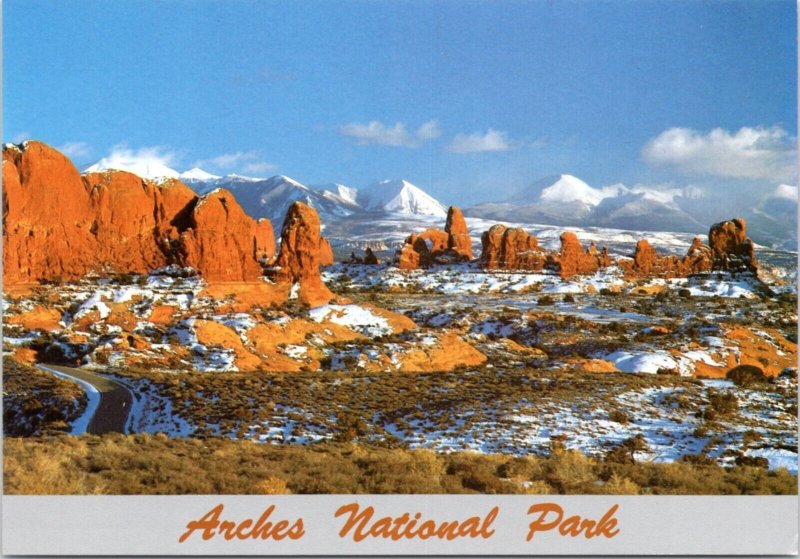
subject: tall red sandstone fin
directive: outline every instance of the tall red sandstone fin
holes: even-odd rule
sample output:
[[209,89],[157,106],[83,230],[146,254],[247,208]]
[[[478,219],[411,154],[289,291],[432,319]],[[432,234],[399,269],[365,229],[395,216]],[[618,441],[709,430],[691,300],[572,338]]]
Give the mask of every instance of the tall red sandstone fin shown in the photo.
[[656,265],[656,262],[659,258],[654,247],[645,239],[640,239],[637,243],[634,255],[634,268],[640,275],[647,275],[651,274]]
[[445,231],[448,235],[448,248],[452,250],[457,254],[467,260],[471,260],[473,256],[471,239],[469,235],[465,219],[460,209],[455,206],[450,206],[448,210]]
[[561,248],[559,255],[559,273],[562,278],[568,278],[574,275],[582,275],[595,273],[601,267],[602,261],[602,257],[597,254],[590,254],[588,250],[585,252],[577,236],[574,232],[566,231],[560,236]]
[[327,238],[320,237],[320,266],[332,266],[335,262],[332,246],[331,245]]
[[481,251],[481,262],[483,267],[488,270],[501,269],[506,268],[502,253],[502,240],[507,227],[501,224],[495,224],[488,230],[483,233],[481,237],[482,250]]
[[315,210],[301,202],[296,202],[288,209],[281,232],[281,248],[276,264],[278,268],[276,279],[280,281],[300,284],[299,296],[304,303],[315,306],[329,302],[334,296],[323,283],[320,274],[320,220]]
[[269,219],[261,218],[256,223],[254,242],[254,257],[260,262],[267,262],[276,256],[276,246],[272,224]]
[[261,260],[275,254],[274,236],[268,220],[257,222],[245,214],[231,193],[219,190],[200,198],[185,185],[175,179],[154,182],[123,171],[87,174],[83,177],[67,158],[56,150],[39,142],[27,142],[19,146],[3,146],[4,285],[32,283],[42,279],[75,280],[92,271],[106,271],[143,273],[168,264],[194,267],[207,280],[225,282],[244,282],[258,279],[262,273]]
[[176,179],[167,179],[160,182],[158,186],[161,194],[157,211],[159,215],[161,234],[177,239],[178,234],[188,228],[191,223],[191,215],[199,198],[193,190],[183,183]]

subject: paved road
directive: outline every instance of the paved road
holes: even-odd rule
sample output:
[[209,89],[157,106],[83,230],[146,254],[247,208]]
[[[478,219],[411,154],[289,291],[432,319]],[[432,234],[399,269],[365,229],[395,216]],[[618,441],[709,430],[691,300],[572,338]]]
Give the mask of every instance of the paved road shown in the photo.
[[130,390],[118,382],[82,369],[49,364],[43,366],[48,369],[52,369],[62,374],[91,384],[99,392],[100,402],[89,423],[86,432],[93,434],[102,434],[110,432],[117,432],[124,433],[133,400]]

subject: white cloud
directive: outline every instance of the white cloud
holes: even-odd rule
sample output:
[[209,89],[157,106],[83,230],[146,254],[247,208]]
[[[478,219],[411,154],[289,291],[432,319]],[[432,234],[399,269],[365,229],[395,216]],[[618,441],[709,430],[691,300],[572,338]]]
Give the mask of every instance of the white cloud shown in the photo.
[[195,164],[196,167],[201,167],[230,168],[238,164],[258,159],[258,154],[254,151],[240,151],[236,152],[222,154],[215,157],[197,161]]
[[378,121],[372,121],[366,124],[358,123],[351,123],[340,126],[338,131],[344,136],[355,138],[359,145],[368,145],[373,144],[413,148],[418,147],[423,143],[434,139],[442,135],[437,120],[431,120],[424,123],[412,134],[407,129],[405,123],[397,122],[392,126],[386,125]]
[[790,181],[796,176],[796,139],[780,128],[744,127],[733,133],[718,127],[706,134],[689,128],[670,128],[647,142],[642,151],[643,158],[649,164],[657,166],[668,166],[685,173],[728,177]]
[[169,177],[177,176],[177,172],[171,168],[176,160],[175,153],[160,146],[145,147],[135,150],[131,149],[124,144],[119,144],[112,147],[110,153],[95,164],[90,167],[85,171],[100,171],[114,169],[128,171],[145,178]]
[[490,128],[485,134],[478,133],[466,134],[461,133],[456,135],[448,147],[448,151],[455,153],[463,153],[484,152],[505,151],[511,149],[512,145],[506,136],[505,132],[495,130]]
[[406,129],[405,124],[399,122],[390,127],[385,125],[378,121],[373,121],[367,124],[355,123],[346,124],[340,127],[340,133],[345,136],[356,138],[358,145],[363,145],[376,144],[394,146],[413,147],[415,144],[414,140],[409,134]]
[[629,188],[630,192],[637,194],[645,194],[646,198],[657,200],[663,203],[670,203],[675,201],[675,198],[684,198],[694,200],[698,200],[706,197],[706,191],[702,188],[694,185],[680,186],[676,186],[670,183],[664,184],[643,184],[639,183]]
[[250,163],[247,163],[242,169],[244,173],[251,174],[267,173],[277,168],[277,165],[271,163],[265,162],[254,162]]
[[441,135],[441,130],[439,126],[438,121],[434,120],[429,121],[424,123],[417,129],[416,136],[420,141],[424,141],[431,140],[437,138]]
[[195,162],[194,166],[202,168],[210,168],[214,170],[238,170],[244,173],[261,173],[275,169],[277,165],[267,162],[261,160],[260,155],[256,150],[249,151],[240,151],[222,154],[211,158],[200,160]]
[[798,187],[796,186],[784,184],[780,184],[773,193],[773,197],[787,199],[795,201],[799,200],[798,199]]
[[91,153],[91,148],[88,143],[80,141],[75,141],[71,142],[67,142],[57,147],[57,149],[71,159],[88,157]]

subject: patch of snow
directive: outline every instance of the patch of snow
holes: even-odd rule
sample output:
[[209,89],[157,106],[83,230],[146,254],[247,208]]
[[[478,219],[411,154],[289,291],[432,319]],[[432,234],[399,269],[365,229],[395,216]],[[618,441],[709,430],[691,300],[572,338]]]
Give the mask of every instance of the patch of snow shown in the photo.
[[376,315],[368,309],[357,305],[335,305],[331,304],[309,309],[308,314],[311,319],[318,322],[328,321],[345,326],[372,338],[392,333],[392,329],[389,325],[386,318]]

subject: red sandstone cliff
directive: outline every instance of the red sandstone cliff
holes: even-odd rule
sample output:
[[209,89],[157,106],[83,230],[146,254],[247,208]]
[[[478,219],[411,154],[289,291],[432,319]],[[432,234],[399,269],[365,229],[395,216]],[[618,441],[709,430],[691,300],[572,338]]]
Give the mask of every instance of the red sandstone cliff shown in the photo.
[[207,279],[221,281],[247,281],[261,276],[259,260],[271,258],[276,250],[271,225],[266,219],[258,222],[247,216],[230,193],[217,191],[200,198],[176,179],[157,183],[120,171],[87,174],[83,177],[65,156],[45,144],[31,141],[19,146],[6,146],[3,150],[3,281],[7,285],[57,279],[74,280],[90,272],[107,273],[144,273],[164,265],[192,266]]

